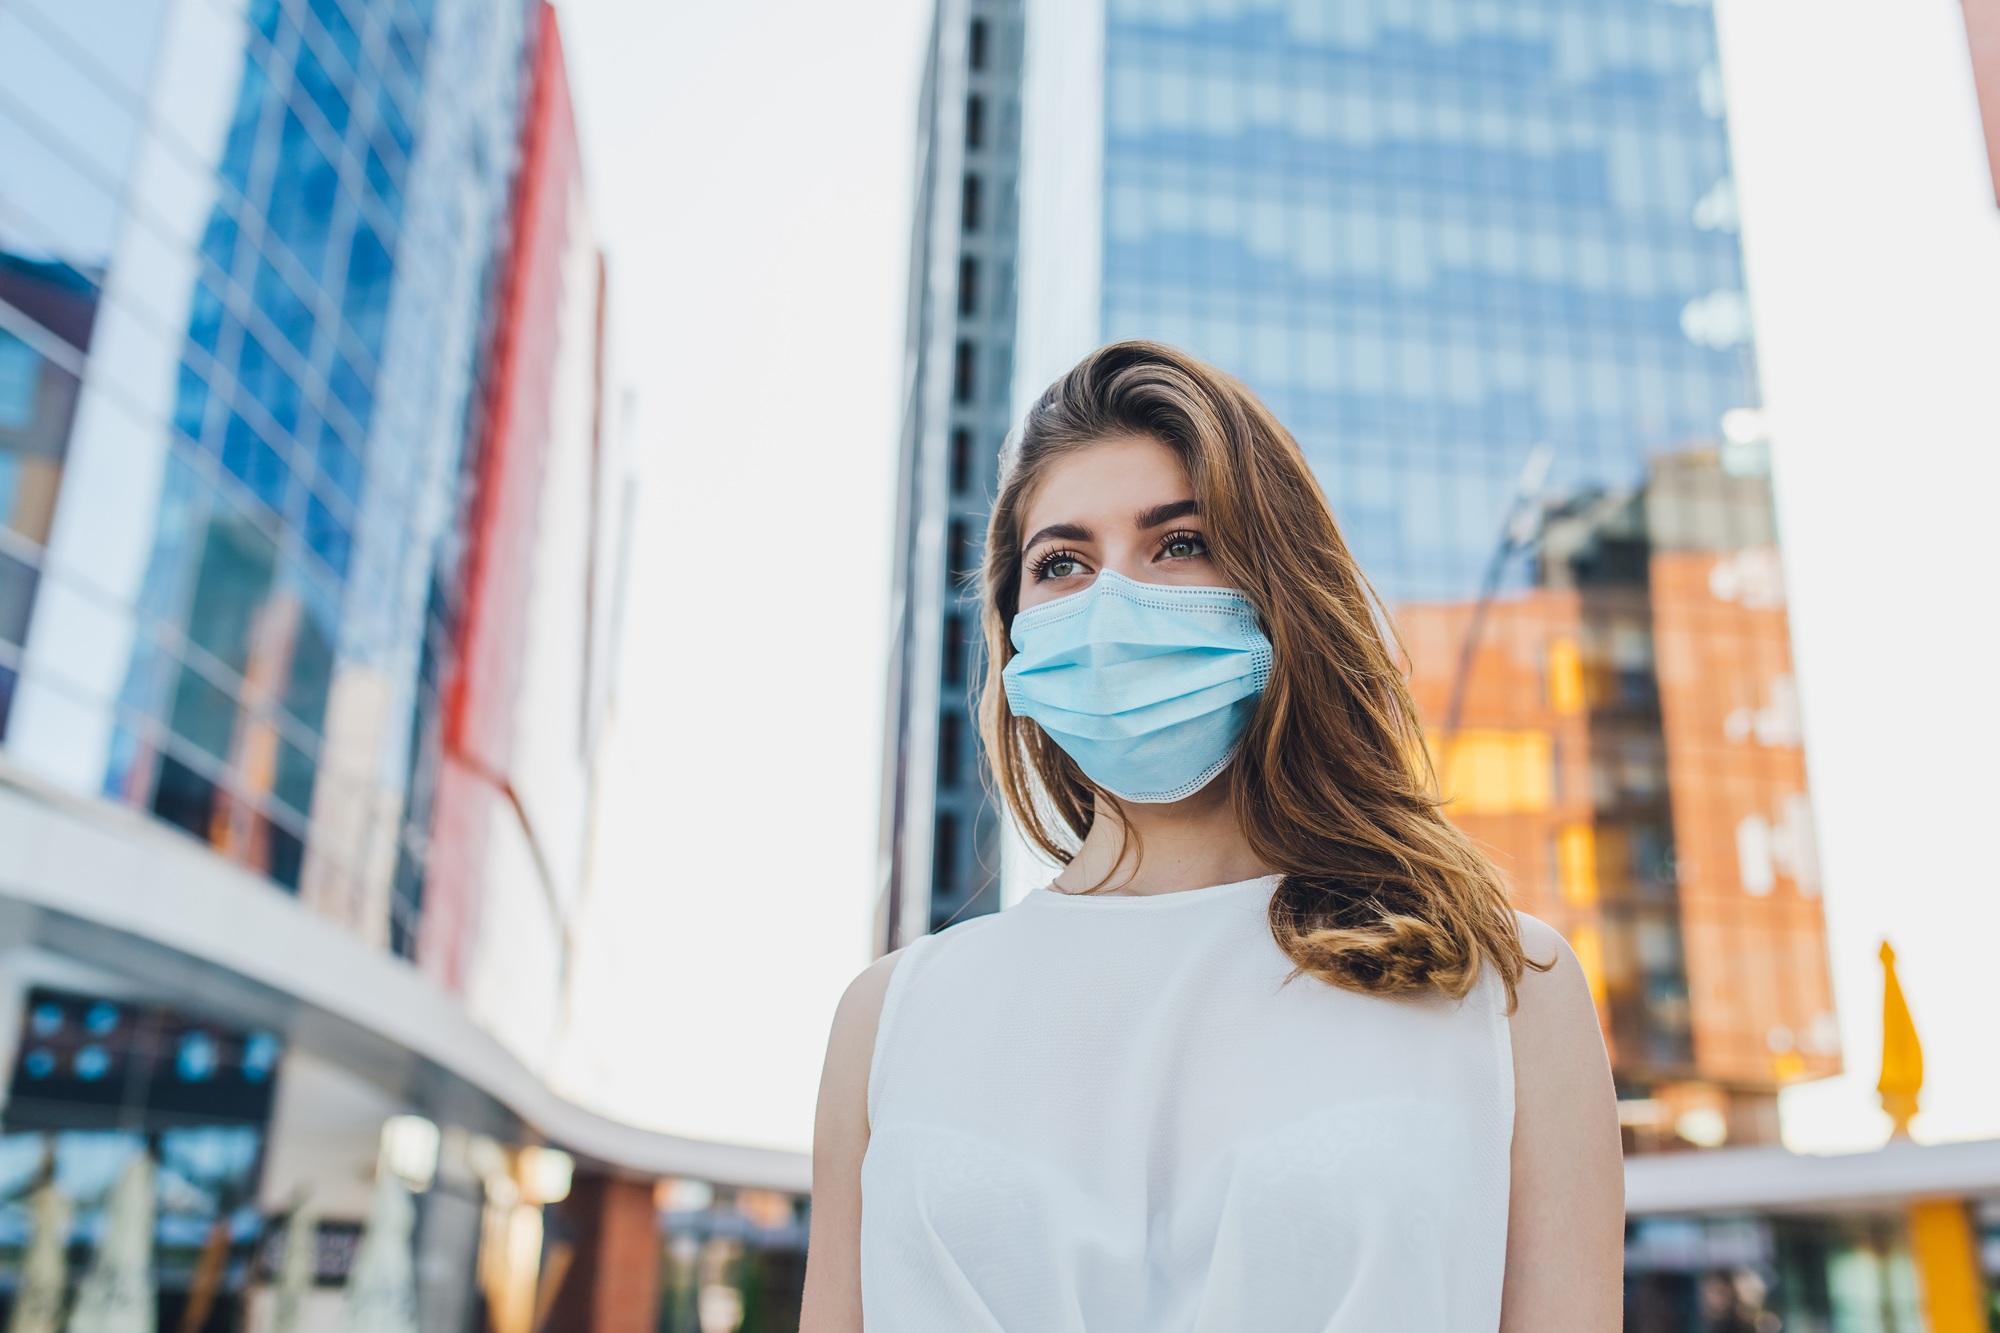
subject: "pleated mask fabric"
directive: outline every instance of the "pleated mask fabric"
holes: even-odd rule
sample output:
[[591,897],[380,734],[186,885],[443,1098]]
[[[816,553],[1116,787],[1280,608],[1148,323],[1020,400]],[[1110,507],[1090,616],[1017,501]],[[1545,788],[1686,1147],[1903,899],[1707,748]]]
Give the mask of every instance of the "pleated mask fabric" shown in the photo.
[[1122,799],[1142,803],[1170,803],[1197,792],[1224,770],[1269,678],[1274,653],[1249,600],[1233,589],[1141,583],[1106,570],[1086,589],[1016,615],[1010,636],[1017,653],[1002,674],[1011,711],[1035,721],[1097,784]]

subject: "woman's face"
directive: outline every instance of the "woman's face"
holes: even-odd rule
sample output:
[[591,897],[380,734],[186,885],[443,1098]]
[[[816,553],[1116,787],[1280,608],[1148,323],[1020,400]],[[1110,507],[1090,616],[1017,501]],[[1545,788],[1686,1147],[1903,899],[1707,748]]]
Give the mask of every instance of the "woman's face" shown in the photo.
[[1100,572],[1108,569],[1134,581],[1216,587],[1221,580],[1209,556],[1203,523],[1190,481],[1175,454],[1158,440],[1144,436],[1116,436],[1067,454],[1049,466],[1025,509],[1019,611],[1086,589]]

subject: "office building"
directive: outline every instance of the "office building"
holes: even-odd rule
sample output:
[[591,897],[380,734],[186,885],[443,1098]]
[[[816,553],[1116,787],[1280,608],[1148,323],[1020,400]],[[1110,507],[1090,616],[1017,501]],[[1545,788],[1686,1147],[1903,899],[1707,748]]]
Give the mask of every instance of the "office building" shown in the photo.
[[556,16],[542,0],[8,0],[0,6],[0,1046],[11,1076],[0,1122],[0,1300],[23,1299],[22,1255],[45,1225],[29,1191],[66,1198],[78,1253],[89,1258],[134,1164],[152,1161],[159,1209],[146,1278],[175,1327],[267,1326],[279,1301],[288,1215],[315,1217],[312,1303],[333,1304],[367,1218],[396,1233],[393,1181],[418,1191],[414,1303],[422,1328],[523,1333],[549,1308],[564,1329],[651,1328],[661,1253],[652,1179],[685,1174],[748,1187],[803,1188],[802,1160],[653,1135],[591,1113],[556,1086],[575,931],[586,885],[597,748],[609,715],[627,470],[605,390],[607,276],[592,233]]
[[910,280],[894,577],[877,935],[887,948],[1000,904],[1001,823],[981,776],[974,697],[983,672],[976,590],[971,586],[1013,403],[1023,32],[1022,0],[949,0],[939,6],[931,37],[918,122],[918,169]]
[[[1340,0],[1030,2],[1003,21],[975,4],[941,4],[926,103],[904,472],[904,539],[885,881],[885,945],[1000,898],[965,899],[997,866],[998,822],[966,746],[970,592],[961,587],[1006,422],[1090,346],[1135,336],[1176,344],[1244,378],[1294,432],[1403,634],[1454,815],[1495,851],[1523,904],[1566,928],[1591,972],[1628,1101],[1708,1139],[1771,1140],[1777,1086],[1839,1068],[1799,736],[1713,16],[1706,4]],[[957,301],[956,260],[1004,253],[1012,281],[994,305]],[[998,96],[1010,110],[990,148],[967,148],[976,100]],[[971,61],[980,25],[1008,35],[982,69]],[[960,430],[970,433],[971,475],[954,484]],[[1634,1122],[1635,1147],[1662,1127]]]
[[[1178,345],[1243,378],[1293,431],[1398,627],[1451,816],[1496,856],[1521,905],[1563,929],[1585,967],[1615,1066],[1628,1161],[1627,1326],[1646,1329],[1965,1328],[1992,1300],[2000,1169],[1988,1144],[1889,1148],[1836,1161],[1793,1157],[1777,1145],[1777,1090],[1840,1070],[1813,829],[1715,26],[1709,0],[1020,0],[939,0],[921,114],[882,850],[881,948],[1000,905],[1005,831],[970,743],[980,648],[969,586],[1004,433],[1046,385],[1097,344],[1144,337]],[[1967,2],[1977,57],[1994,7]]]

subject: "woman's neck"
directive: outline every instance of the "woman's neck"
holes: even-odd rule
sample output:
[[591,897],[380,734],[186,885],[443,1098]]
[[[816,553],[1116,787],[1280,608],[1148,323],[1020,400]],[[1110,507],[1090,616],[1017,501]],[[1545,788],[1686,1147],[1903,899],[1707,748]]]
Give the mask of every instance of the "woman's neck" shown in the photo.
[[1170,893],[1253,879],[1273,872],[1252,851],[1236,820],[1227,780],[1217,780],[1190,798],[1170,804],[1139,804],[1100,800],[1092,827],[1075,857],[1055,880],[1056,889],[1072,893],[1090,891],[1138,896]]

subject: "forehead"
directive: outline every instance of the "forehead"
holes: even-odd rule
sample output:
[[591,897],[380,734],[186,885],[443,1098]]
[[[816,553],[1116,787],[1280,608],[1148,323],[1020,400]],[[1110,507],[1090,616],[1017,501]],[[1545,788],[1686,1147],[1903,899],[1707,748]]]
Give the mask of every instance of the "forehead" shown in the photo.
[[1022,508],[1024,534],[1053,523],[1132,516],[1155,505],[1193,497],[1192,484],[1178,457],[1167,445],[1150,436],[1126,435],[1109,437],[1065,453],[1047,465]]

